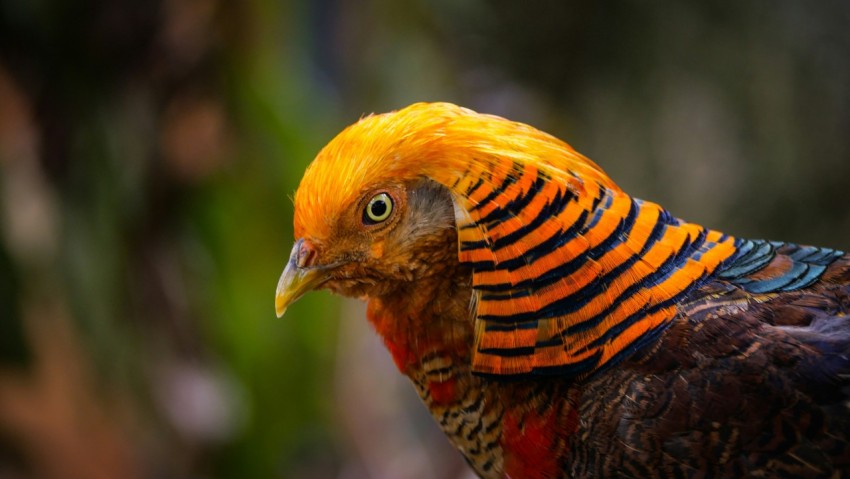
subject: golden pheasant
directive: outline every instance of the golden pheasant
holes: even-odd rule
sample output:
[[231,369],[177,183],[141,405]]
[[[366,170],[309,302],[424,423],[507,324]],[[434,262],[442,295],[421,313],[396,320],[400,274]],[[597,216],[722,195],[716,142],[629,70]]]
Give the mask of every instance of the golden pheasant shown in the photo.
[[365,117],[332,139],[306,171],[295,197],[295,244],[276,291],[277,315],[306,291],[320,288],[368,300],[368,319],[385,343],[401,372],[409,377],[436,421],[480,477],[523,479],[579,477],[850,477],[850,257],[833,249],[738,238],[678,219],[658,205],[626,195],[597,165],[556,138],[531,127],[444,103],[418,103],[396,112]]

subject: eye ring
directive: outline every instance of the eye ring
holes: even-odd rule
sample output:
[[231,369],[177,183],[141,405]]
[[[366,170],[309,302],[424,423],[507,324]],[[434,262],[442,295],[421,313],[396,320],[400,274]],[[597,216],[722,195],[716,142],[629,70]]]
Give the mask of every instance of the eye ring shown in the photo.
[[391,215],[394,209],[394,204],[391,196],[384,192],[375,195],[366,205],[363,212],[363,224],[372,225],[386,221]]

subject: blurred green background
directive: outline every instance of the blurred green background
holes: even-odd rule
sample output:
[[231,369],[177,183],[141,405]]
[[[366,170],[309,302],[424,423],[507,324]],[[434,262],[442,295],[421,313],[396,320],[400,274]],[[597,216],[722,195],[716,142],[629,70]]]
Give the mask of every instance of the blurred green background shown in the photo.
[[559,136],[596,161],[629,193],[664,204],[676,215],[740,236],[763,237],[850,249],[850,2],[753,2],[685,1],[665,6],[635,2],[344,0],[0,0],[0,469],[0,478],[463,478],[470,473],[434,426],[363,320],[362,306],[319,293],[304,298],[281,321],[274,318],[273,291],[292,244],[292,195],[308,162],[336,132],[366,113],[396,109],[417,101],[444,100],[529,123]]

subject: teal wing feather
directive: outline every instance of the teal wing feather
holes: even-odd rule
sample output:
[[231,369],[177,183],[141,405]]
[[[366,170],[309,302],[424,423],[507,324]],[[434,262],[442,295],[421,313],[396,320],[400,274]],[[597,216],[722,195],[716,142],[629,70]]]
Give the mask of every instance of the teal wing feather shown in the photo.
[[[737,243],[738,253],[725,264],[718,273],[717,278],[728,281],[750,293],[759,294],[799,290],[813,285],[824,273],[828,266],[843,255],[842,251],[822,247],[806,246],[772,241],[739,239]],[[767,268],[778,256],[786,258],[791,264],[790,268],[759,278],[752,276]]]

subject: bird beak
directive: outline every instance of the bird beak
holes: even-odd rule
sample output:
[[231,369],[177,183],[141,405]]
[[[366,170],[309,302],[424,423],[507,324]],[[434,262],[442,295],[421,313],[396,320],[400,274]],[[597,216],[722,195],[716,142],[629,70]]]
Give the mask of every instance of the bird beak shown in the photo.
[[275,309],[277,317],[281,317],[285,312],[288,306],[300,298],[303,294],[316,288],[327,279],[327,268],[312,265],[316,257],[315,249],[303,239],[299,239],[294,245],[290,257],[278,283],[275,298]]

